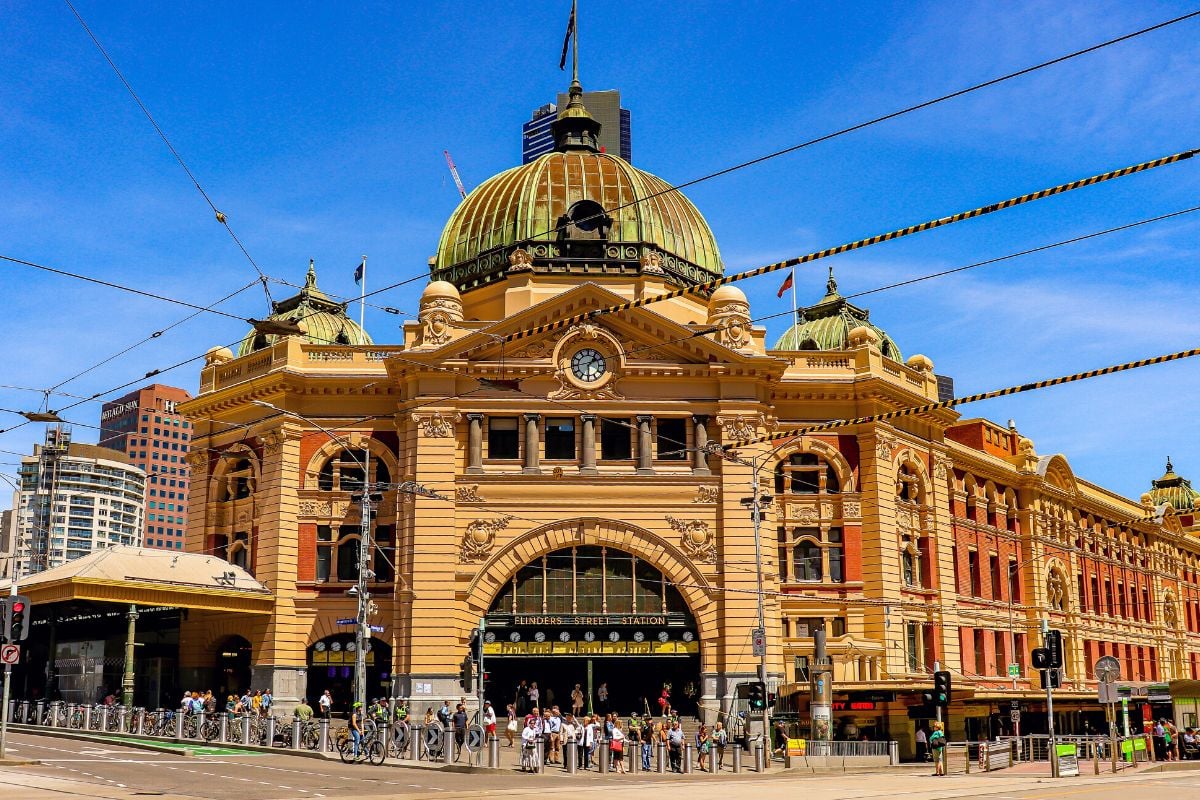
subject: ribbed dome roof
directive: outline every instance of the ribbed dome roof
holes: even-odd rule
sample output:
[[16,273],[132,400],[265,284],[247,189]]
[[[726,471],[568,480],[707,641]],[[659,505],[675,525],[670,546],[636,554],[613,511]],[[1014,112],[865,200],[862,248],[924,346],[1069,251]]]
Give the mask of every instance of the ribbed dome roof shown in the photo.
[[[273,320],[295,320],[303,327],[305,340],[314,344],[368,345],[373,343],[368,334],[346,314],[348,303],[336,303],[317,287],[314,262],[310,261],[305,283],[298,294],[290,298],[272,303],[272,314],[267,318]],[[274,344],[281,337],[274,335],[260,334],[252,329],[240,343],[237,355],[240,357]]]
[[550,152],[533,161],[496,175],[473,190],[452,215],[442,234],[433,269],[434,277],[467,288],[501,277],[509,265],[509,254],[519,247],[531,254],[535,266],[547,259],[571,259],[578,264],[588,260],[571,248],[571,236],[578,232],[579,241],[590,240],[601,246],[591,258],[593,271],[607,271],[597,262],[623,260],[635,265],[651,251],[657,251],[662,269],[686,282],[700,282],[721,276],[723,269],[717,243],[707,223],[695,206],[669,183],[613,155],[584,149]]
[[782,335],[775,345],[775,350],[843,350],[848,348],[848,334],[855,328],[863,326],[875,332],[879,338],[879,347],[883,355],[897,361],[902,361],[902,354],[896,342],[884,331],[869,321],[869,311],[855,306],[838,293],[836,283],[831,270],[827,284],[827,293],[817,305],[800,310],[798,322]]
[[1155,504],[1168,503],[1178,511],[1188,511],[1200,506],[1200,492],[1192,488],[1190,481],[1175,474],[1170,459],[1168,458],[1165,474],[1158,479],[1152,481],[1152,489],[1149,494]]

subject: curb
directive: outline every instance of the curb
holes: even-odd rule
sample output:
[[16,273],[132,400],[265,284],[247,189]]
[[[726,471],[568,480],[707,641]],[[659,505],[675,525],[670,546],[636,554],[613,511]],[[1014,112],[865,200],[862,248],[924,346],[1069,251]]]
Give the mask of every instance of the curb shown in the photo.
[[179,755],[185,757],[193,757],[194,753],[190,748],[173,747],[138,740],[128,739],[118,734],[103,734],[42,727],[22,724],[10,724],[9,729],[21,733],[102,744],[117,744],[135,749],[141,749],[147,751]]

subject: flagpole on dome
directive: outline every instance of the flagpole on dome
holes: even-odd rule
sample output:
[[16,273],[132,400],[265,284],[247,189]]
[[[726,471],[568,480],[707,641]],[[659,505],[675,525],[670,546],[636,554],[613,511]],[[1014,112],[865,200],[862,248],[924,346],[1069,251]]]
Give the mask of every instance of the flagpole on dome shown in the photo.
[[798,313],[797,292],[795,278],[795,265],[792,268],[792,284],[791,288],[792,302],[792,309],[793,313],[792,318],[794,324],[798,323],[797,315]]
[[356,284],[360,284],[360,317],[359,321],[360,329],[365,332],[364,322],[365,314],[366,274],[367,255],[362,255],[360,264],[356,270],[354,276]]

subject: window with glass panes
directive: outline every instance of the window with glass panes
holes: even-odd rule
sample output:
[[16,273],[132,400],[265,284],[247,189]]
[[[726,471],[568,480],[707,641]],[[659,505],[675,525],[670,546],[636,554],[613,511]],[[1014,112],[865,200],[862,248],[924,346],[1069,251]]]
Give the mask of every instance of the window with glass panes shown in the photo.
[[807,495],[823,493],[839,493],[840,483],[836,472],[831,465],[813,453],[795,453],[777,465],[775,475],[775,489],[777,494],[792,494]]
[[688,458],[687,448],[688,444],[687,435],[687,420],[676,418],[657,419],[656,425],[657,431],[657,459],[662,460],[682,461]]
[[[843,532],[840,527],[815,528],[795,528],[791,530],[789,542],[787,529],[779,530],[781,563],[780,570],[781,575],[789,575],[792,582],[821,582],[840,583],[844,581],[844,549]],[[790,554],[790,564],[786,560]]]
[[544,436],[545,456],[546,460],[573,460],[576,456],[575,419],[567,417],[561,418],[547,417],[545,423],[545,432]]
[[489,417],[488,422],[488,458],[495,459],[517,459],[519,455],[519,434],[518,417]]
[[605,461],[618,460],[628,460],[632,458],[632,427],[628,419],[600,419],[600,459]]

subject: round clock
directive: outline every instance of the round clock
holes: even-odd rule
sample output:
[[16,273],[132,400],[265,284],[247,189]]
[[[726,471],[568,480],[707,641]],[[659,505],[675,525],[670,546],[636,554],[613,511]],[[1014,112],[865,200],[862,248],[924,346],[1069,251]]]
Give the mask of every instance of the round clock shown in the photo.
[[606,360],[600,352],[592,348],[582,348],[571,357],[571,367],[573,375],[580,381],[590,383],[600,380],[604,375],[607,369]]
[[570,641],[570,633],[566,631],[562,631],[559,635],[559,641],[566,642]]
[[588,642],[593,642],[595,639],[595,633],[591,631],[584,632],[584,640]]
[[633,634],[633,638],[635,642],[643,642],[645,638],[645,634],[641,631],[637,631]]
[[534,640],[539,643],[545,641],[546,637],[545,633],[541,631],[537,631],[534,635]]

